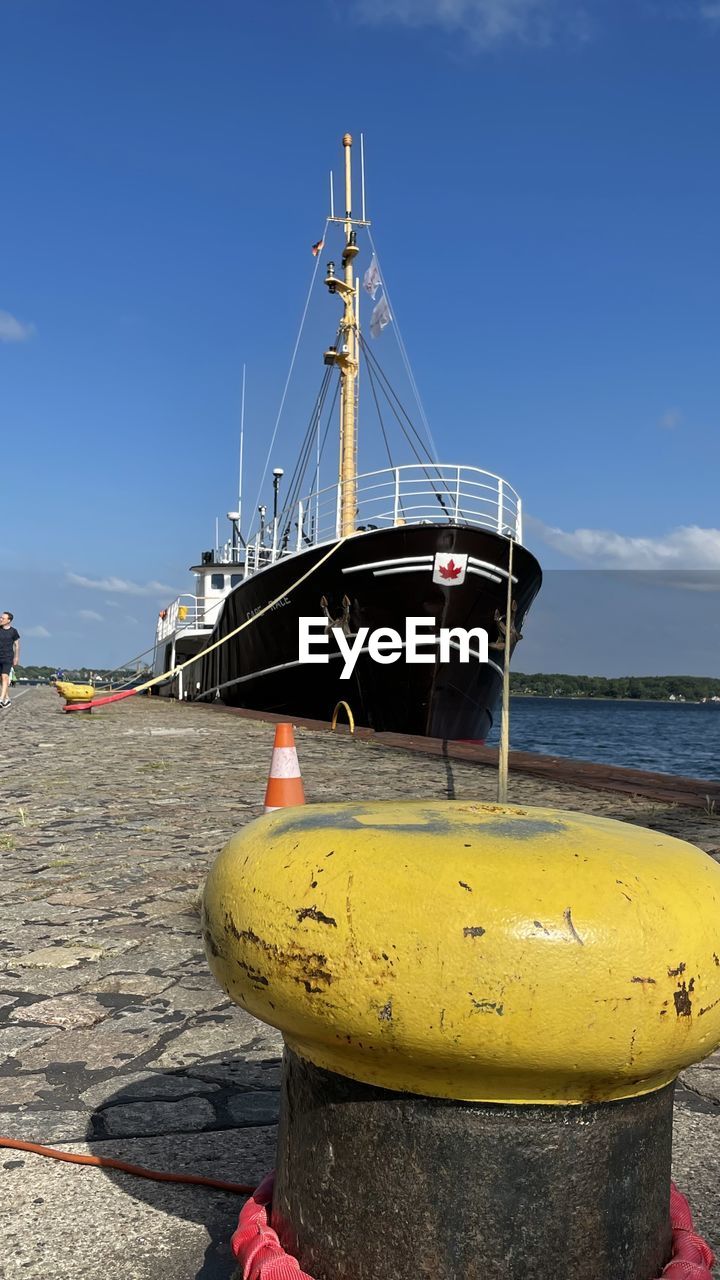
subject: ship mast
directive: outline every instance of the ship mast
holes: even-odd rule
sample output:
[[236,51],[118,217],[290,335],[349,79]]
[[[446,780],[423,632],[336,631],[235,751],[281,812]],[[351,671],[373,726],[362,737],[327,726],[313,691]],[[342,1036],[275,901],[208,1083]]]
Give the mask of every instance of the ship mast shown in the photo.
[[343,304],[343,314],[340,324],[340,338],[338,347],[325,353],[326,363],[336,364],[340,372],[340,448],[339,452],[340,536],[348,536],[355,531],[357,475],[357,387],[359,344],[358,338],[359,320],[359,286],[353,271],[353,262],[358,252],[354,225],[367,225],[364,220],[353,220],[352,213],[351,135],[347,132],[343,138],[345,165],[345,218],[337,219],[331,216],[331,221],[342,222],[345,236],[342,259],[343,277],[335,276],[335,263],[329,262],[325,282],[331,293],[340,292]]

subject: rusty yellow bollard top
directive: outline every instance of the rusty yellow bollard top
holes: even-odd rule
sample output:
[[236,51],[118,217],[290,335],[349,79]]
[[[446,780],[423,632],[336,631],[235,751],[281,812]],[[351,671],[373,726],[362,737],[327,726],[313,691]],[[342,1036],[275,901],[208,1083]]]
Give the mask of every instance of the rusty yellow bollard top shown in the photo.
[[91,702],[95,695],[95,688],[91,685],[80,685],[72,682],[62,681],[55,681],[55,687],[59,695],[65,699],[67,704]]
[[636,1097],[659,1089],[720,1044],[720,869],[709,856],[683,841],[628,824],[551,809],[462,803],[417,802],[318,805],[282,810],[250,824],[224,848],[211,871],[204,896],[203,929],[210,966],[231,998],[260,1019],[281,1029],[291,1050],[318,1067],[392,1090],[477,1102],[575,1104]]

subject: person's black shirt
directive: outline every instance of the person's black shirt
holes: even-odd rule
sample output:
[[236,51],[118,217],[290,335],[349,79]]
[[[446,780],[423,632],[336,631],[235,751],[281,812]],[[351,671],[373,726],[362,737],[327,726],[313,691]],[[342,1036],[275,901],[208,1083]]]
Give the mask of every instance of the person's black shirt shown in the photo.
[[19,632],[11,625],[8,629],[0,627],[0,663],[5,663],[12,662],[14,655],[14,642],[20,639]]

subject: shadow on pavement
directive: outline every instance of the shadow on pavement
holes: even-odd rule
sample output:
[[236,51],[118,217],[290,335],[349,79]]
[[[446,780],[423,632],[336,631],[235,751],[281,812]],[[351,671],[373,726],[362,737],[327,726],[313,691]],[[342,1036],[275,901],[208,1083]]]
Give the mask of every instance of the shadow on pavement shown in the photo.
[[[209,1058],[180,1070],[146,1070],[128,1078],[120,1089],[112,1079],[95,1087],[94,1108],[87,1126],[87,1140],[96,1154],[111,1156],[158,1171],[193,1174],[256,1186],[275,1161],[275,1127],[279,1102],[280,1058],[256,1060]],[[235,1268],[228,1244],[245,1197],[198,1186],[152,1181],[108,1168],[102,1171],[123,1193],[178,1222],[175,1232],[171,1221],[158,1245],[152,1273],[156,1280],[230,1280]],[[199,1235],[188,1233],[183,1224],[196,1224],[205,1228],[209,1237],[204,1247]],[[157,1240],[157,1219],[153,1216],[151,1230]]]

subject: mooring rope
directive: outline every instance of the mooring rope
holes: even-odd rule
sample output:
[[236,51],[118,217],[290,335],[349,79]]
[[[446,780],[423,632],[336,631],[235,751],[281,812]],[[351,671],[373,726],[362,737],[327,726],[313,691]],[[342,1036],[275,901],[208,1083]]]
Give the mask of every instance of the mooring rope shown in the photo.
[[509,544],[507,591],[505,627],[501,727],[498,760],[498,803],[505,804],[508,798],[509,736],[510,698],[510,668],[512,625],[513,550],[515,541],[511,538]]
[[[244,1280],[314,1280],[302,1270],[296,1258],[284,1250],[276,1232],[270,1225],[268,1211],[272,1206],[275,1172],[266,1177],[241,1210],[237,1228],[231,1239],[231,1250],[239,1264]],[[695,1233],[688,1201],[671,1182],[670,1205],[670,1216],[672,1232],[671,1259],[662,1272],[660,1280],[713,1280],[711,1269],[715,1259],[712,1251],[705,1241]]]
[[246,619],[230,633],[211,644],[197,654],[163,673],[148,680],[129,690],[124,690],[100,699],[66,705],[66,711],[84,711],[97,706],[124,699],[146,691],[154,686],[174,677],[186,668],[228,642],[260,618],[300,586],[331,558],[346,539],[341,536],[315,564],[254,615]]

